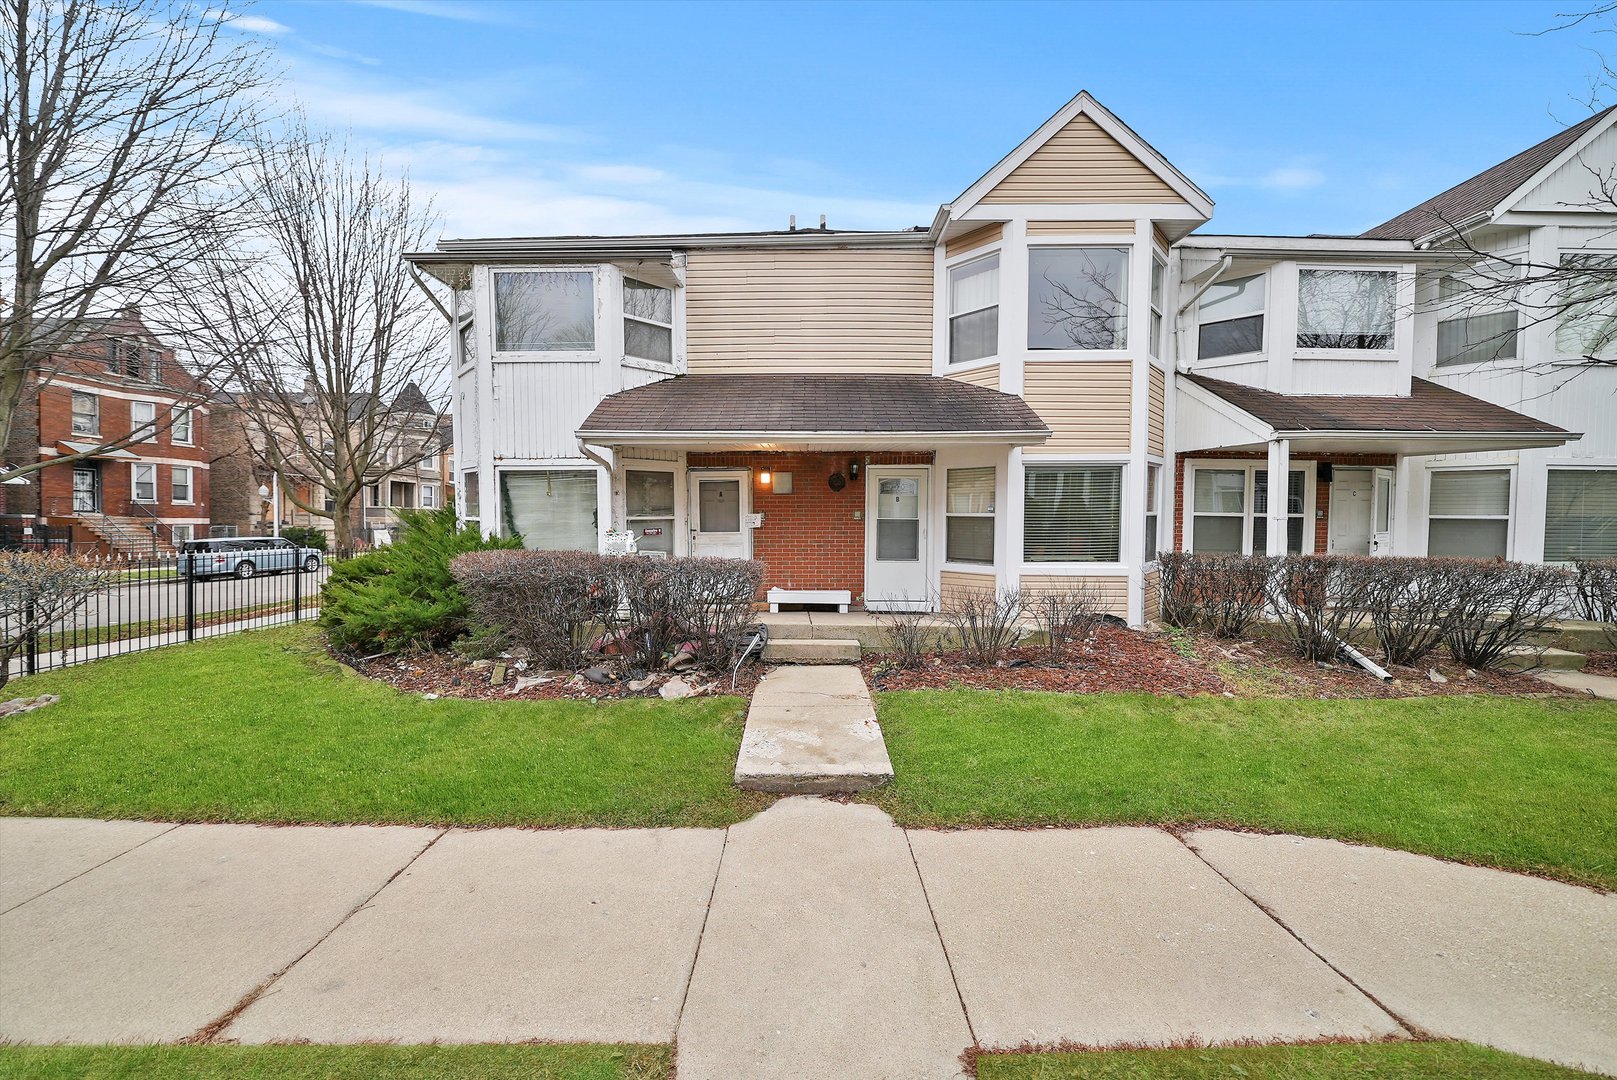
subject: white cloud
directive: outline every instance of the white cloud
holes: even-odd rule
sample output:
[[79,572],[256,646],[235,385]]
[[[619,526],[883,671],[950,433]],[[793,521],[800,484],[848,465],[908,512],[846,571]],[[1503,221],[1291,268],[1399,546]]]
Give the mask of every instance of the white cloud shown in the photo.
[[[493,143],[552,142],[578,139],[578,132],[561,126],[502,119],[464,106],[449,95],[429,86],[405,86],[385,77],[307,64],[294,65],[290,89],[312,118],[353,132],[426,137],[458,142]],[[464,85],[459,98],[469,98]]]
[[232,12],[222,9],[213,9],[204,12],[204,18],[215,20],[249,32],[271,35],[292,34],[292,28],[274,20],[259,16]]
[[1326,176],[1318,170],[1310,167],[1296,165],[1273,169],[1256,181],[1256,185],[1270,190],[1287,191],[1299,191],[1319,186],[1325,182]]
[[460,21],[504,25],[512,25],[509,5],[498,8],[464,2],[446,2],[442,0],[354,0],[358,3],[416,15]]
[[577,165],[573,170],[578,179],[612,184],[643,185],[658,183],[668,179],[668,175],[661,169],[636,165],[612,164]]

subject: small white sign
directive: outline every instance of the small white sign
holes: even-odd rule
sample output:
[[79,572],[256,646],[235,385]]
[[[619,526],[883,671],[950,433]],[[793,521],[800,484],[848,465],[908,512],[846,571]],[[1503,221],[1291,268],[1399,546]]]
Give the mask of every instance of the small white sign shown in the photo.
[[746,524],[747,528],[752,529],[760,528],[763,522],[764,515],[761,513],[751,513],[746,516]]

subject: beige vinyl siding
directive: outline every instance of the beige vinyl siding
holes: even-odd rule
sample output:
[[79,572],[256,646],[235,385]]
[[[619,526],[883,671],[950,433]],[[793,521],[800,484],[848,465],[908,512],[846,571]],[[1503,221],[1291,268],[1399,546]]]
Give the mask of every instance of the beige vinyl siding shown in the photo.
[[1003,224],[996,223],[948,241],[945,247],[946,258],[951,258],[985,245],[1001,240],[1003,236]]
[[1160,575],[1155,569],[1145,573],[1143,581],[1143,597],[1142,620],[1147,623],[1160,623]]
[[1031,598],[1047,592],[1071,589],[1091,589],[1101,603],[1104,612],[1126,619],[1128,606],[1128,576],[1072,576],[1023,574],[1020,579],[1020,587],[1024,598]]
[[1037,447],[1027,447],[1026,454],[1127,453],[1130,448],[1131,378],[1129,361],[1029,361],[1024,368],[1024,398],[1053,431],[1049,441]]
[[931,248],[911,250],[693,251],[688,255],[686,297],[687,366],[692,374],[930,374],[932,353],[933,273]]
[[1028,221],[1026,230],[1028,236],[1040,236],[1074,234],[1119,234],[1132,235],[1136,229],[1133,221],[1101,220],[1089,220],[1087,221]]
[[1160,455],[1164,454],[1165,440],[1165,372],[1151,364],[1149,370],[1148,425],[1148,449],[1150,453]]
[[941,598],[946,603],[962,593],[974,591],[993,592],[997,589],[997,578],[991,573],[973,573],[950,571],[941,571]]
[[1160,203],[1183,201],[1171,187],[1086,115],[1076,116],[984,196],[983,203],[1090,203],[1123,202]]
[[999,366],[995,364],[979,368],[951,373],[947,377],[973,385],[994,390],[999,390]]
[[1164,251],[1169,250],[1172,246],[1167,236],[1159,226],[1153,225],[1152,229],[1156,243],[1162,247]]

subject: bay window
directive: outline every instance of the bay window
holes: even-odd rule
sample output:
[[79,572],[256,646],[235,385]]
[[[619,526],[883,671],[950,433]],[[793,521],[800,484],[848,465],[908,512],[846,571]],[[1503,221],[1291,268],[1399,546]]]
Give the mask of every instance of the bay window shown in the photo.
[[1074,247],[1034,247],[1029,250],[1028,315],[1028,348],[1036,350],[1119,350],[1127,347],[1127,319],[1129,252],[1126,248]]
[[596,550],[598,543],[597,471],[555,469],[505,472],[500,474],[503,518],[507,535],[520,535],[526,548],[541,550]]
[[673,360],[673,290],[625,277],[623,283],[624,344],[626,356],[663,364],[671,364]]
[[1509,469],[1486,470],[1437,470],[1430,473],[1428,513],[1428,555],[1434,557],[1458,557],[1492,559],[1504,558],[1507,550],[1510,512],[1511,480]]
[[1297,347],[1319,349],[1385,351],[1393,348],[1397,274],[1393,271],[1302,269],[1299,273]]
[[949,270],[949,363],[961,363],[994,356],[998,353],[999,285],[999,258],[997,254],[974,260]]
[[493,274],[495,350],[501,352],[565,352],[592,351],[595,347],[595,274],[589,271],[498,271]]
[[1437,325],[1436,367],[1445,367],[1496,360],[1516,359],[1519,322],[1518,312],[1486,282],[1476,282],[1460,276],[1447,275],[1439,282],[1439,300],[1442,316]]
[[1545,562],[1568,562],[1580,559],[1617,559],[1617,470],[1575,469],[1552,469],[1548,473],[1544,555]]
[[675,500],[675,475],[672,471],[630,470],[625,471],[625,520],[628,531],[635,536],[638,552],[659,552],[672,555],[674,551]]
[[1260,274],[1216,283],[1205,292],[1199,302],[1198,359],[1209,359],[1262,352],[1264,348],[1265,298],[1265,276]]
[[1121,549],[1122,466],[1116,465],[1051,465],[1025,466],[1023,561],[1028,562],[1119,562]]
[[994,563],[994,552],[996,468],[991,466],[946,470],[946,560],[950,562],[989,564]]

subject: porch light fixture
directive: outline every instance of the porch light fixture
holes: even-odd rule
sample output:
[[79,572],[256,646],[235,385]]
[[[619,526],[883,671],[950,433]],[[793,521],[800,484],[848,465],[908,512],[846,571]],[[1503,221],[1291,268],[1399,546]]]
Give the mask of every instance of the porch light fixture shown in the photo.
[[761,486],[766,487],[770,486],[772,479],[771,472],[766,469],[759,472],[759,482]]
[[859,464],[857,459],[851,459],[848,466],[848,476],[852,479],[857,479],[859,474]]

